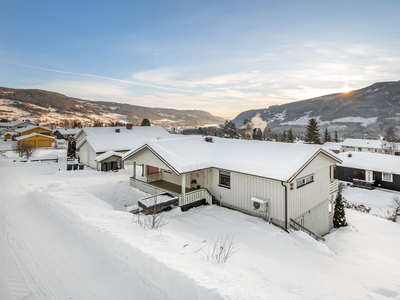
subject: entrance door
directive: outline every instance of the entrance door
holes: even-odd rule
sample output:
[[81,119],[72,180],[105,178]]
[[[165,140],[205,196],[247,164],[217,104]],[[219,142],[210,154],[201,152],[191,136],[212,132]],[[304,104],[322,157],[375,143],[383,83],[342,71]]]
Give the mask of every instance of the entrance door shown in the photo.
[[364,179],[367,181],[373,181],[373,171],[370,171],[366,170],[365,175],[366,178]]

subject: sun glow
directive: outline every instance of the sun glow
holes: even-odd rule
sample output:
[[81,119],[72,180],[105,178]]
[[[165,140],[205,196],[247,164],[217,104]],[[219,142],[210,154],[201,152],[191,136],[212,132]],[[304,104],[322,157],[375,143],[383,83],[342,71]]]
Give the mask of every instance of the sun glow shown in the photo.
[[347,86],[347,83],[342,89],[342,93],[347,93],[352,90],[351,88]]

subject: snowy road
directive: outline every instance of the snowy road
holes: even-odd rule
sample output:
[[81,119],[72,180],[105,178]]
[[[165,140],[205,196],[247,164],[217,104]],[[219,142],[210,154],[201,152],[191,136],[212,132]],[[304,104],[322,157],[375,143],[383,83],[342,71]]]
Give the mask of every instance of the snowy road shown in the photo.
[[161,299],[165,298],[162,293],[146,282],[109,254],[81,235],[78,229],[74,228],[37,202],[32,200],[30,194],[34,189],[42,184],[49,184],[48,177],[35,176],[34,167],[41,172],[56,172],[57,165],[23,167],[7,166],[8,162],[0,159],[0,299]]

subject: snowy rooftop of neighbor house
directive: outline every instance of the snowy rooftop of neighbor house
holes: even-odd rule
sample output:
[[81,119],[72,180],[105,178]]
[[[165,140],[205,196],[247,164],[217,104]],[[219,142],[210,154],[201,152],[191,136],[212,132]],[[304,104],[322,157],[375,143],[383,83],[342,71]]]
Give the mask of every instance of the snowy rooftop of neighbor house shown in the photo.
[[341,144],[343,146],[355,147],[368,148],[374,148],[374,149],[378,148],[382,148],[382,142],[381,140],[361,139],[353,139],[347,138],[349,139],[345,139]]
[[[77,133],[75,137],[76,138],[83,132],[87,136],[95,136],[116,135],[120,135],[139,134],[146,138],[149,137],[156,138],[165,136],[170,134],[166,130],[159,126],[133,126],[132,129],[128,129],[125,127],[91,127],[81,128]],[[115,132],[118,128],[119,132]]]
[[71,128],[67,129],[58,129],[54,130],[54,132],[58,131],[60,134],[65,135],[76,135],[80,129],[81,128]]
[[325,148],[329,150],[335,150],[339,151],[341,148],[341,143],[331,142],[326,142],[326,143],[322,145]]
[[54,137],[50,136],[37,133],[30,133],[32,134],[25,135],[15,138],[17,141],[27,139],[31,137],[38,136],[52,139],[56,139]]
[[[392,155],[371,153],[359,152],[345,152],[336,155],[343,161],[340,166],[376,171],[398,174],[400,174],[400,156],[396,156]],[[349,157],[349,153],[351,153],[351,157]]]
[[19,133],[20,133],[36,128],[41,128],[48,131],[53,131],[50,129],[45,127],[33,125],[29,125],[21,128],[16,129],[15,131]]
[[253,175],[287,181],[299,171],[308,161],[321,152],[335,160],[340,161],[333,153],[322,148],[318,145],[295,144],[271,142],[238,140],[212,137],[212,142],[206,142],[204,137],[195,136],[182,139],[172,139],[149,140],[145,141],[139,146],[126,153],[123,157],[124,160],[139,152],[143,149],[148,148],[164,160],[177,173],[186,173],[191,171],[213,167]]
[[112,151],[108,151],[96,157],[95,160],[96,161],[100,162],[110,157],[115,156],[122,157],[123,155],[123,154],[116,152]]
[[31,123],[27,121],[11,121],[9,122],[0,122],[0,127],[12,127],[20,125],[26,123]]

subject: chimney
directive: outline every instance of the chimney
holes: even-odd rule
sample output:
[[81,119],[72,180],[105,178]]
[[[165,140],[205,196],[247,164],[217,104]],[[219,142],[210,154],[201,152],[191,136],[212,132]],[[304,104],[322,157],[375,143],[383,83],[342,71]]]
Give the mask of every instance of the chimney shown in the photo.
[[352,153],[350,151],[348,154],[348,157],[352,157]]
[[205,141],[211,143],[213,143],[213,138],[211,137],[205,137]]
[[129,123],[126,124],[126,129],[131,130],[133,125]]
[[116,133],[120,133],[120,128],[116,128],[115,131]]

